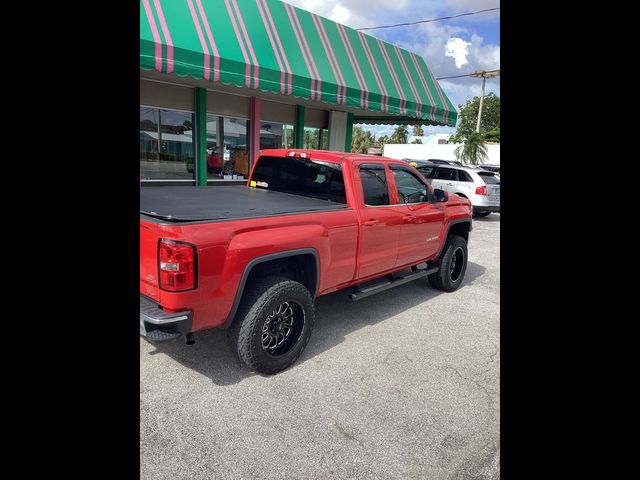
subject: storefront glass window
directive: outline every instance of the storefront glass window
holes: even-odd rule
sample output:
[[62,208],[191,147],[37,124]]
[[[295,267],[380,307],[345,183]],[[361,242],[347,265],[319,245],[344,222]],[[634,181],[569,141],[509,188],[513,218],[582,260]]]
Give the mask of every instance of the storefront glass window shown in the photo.
[[319,148],[323,150],[328,150],[329,148],[329,133],[328,129],[322,129],[321,132],[321,143]]
[[293,125],[270,122],[261,121],[260,138],[260,150],[275,148],[293,148]]
[[249,172],[249,162],[247,150],[248,140],[248,120],[207,114],[207,176],[209,180],[236,179],[247,179]]
[[308,127],[305,127],[304,138],[304,148],[315,149],[321,149],[328,150],[329,140],[328,129],[324,129]]
[[194,180],[194,164],[193,113],[154,108],[140,106],[140,180]]
[[308,149],[319,149],[320,132],[320,128],[304,127],[304,139],[303,148]]

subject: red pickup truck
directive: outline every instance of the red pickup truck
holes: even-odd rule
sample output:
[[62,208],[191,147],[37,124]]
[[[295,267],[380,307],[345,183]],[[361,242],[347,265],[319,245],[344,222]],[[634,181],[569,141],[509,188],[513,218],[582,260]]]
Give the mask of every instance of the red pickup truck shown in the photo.
[[292,365],[306,346],[314,324],[314,298],[347,288],[353,301],[425,276],[436,290],[455,291],[464,279],[467,262],[467,245],[472,227],[472,210],[469,200],[431,187],[425,177],[405,162],[377,156],[303,149],[276,149],[262,151],[245,186],[185,187],[142,187],[140,195],[140,333],[152,343],[184,338],[193,344],[193,333],[213,328],[226,328],[234,353],[248,368],[264,374],[274,374]]

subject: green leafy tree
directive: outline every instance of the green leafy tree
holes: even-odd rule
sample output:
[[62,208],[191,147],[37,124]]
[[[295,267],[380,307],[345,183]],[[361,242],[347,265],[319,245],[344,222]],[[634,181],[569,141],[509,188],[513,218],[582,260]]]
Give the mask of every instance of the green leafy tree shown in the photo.
[[422,144],[422,140],[420,138],[416,138],[410,143],[413,144]]
[[375,145],[375,137],[371,132],[357,126],[353,128],[352,139],[352,143],[351,152],[362,153],[367,153],[369,148]]
[[317,149],[319,148],[319,129],[313,128],[305,128],[304,132],[304,136],[303,143],[304,148]]
[[383,135],[377,139],[375,146],[379,147],[379,148],[383,147],[384,144],[391,143],[389,137],[385,135]]
[[485,141],[488,142],[500,143],[500,128],[496,128],[489,130],[485,135]]
[[390,138],[388,143],[400,144],[404,144],[408,143],[408,137],[409,133],[407,125],[400,125],[395,129]]
[[413,136],[424,136],[424,131],[421,125],[415,125],[413,128]]
[[282,148],[293,148],[294,139],[293,136],[293,126],[289,127],[285,126],[283,127]]
[[[484,97],[480,129],[480,134],[486,134],[497,129],[497,140],[499,143],[500,115],[500,97],[496,96],[492,91]],[[459,105],[460,115],[459,113],[460,123],[457,131],[453,138],[453,143],[461,143],[464,137],[473,132],[475,132],[479,108],[480,98],[476,96],[464,105]],[[491,138],[496,138],[494,133]]]
[[488,152],[485,144],[484,134],[473,131],[462,137],[462,144],[454,150],[454,154],[459,162],[460,161],[464,164],[469,164],[476,165],[480,163],[484,163],[488,158]]

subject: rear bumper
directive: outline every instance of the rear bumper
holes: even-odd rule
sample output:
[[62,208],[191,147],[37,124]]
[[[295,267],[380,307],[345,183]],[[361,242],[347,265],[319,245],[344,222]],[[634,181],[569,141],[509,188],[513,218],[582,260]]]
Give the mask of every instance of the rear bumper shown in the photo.
[[498,205],[489,205],[485,206],[473,206],[474,213],[475,212],[485,212],[500,213],[500,206]]
[[140,295],[140,335],[145,337],[148,340],[157,343],[168,342],[179,338],[187,334],[191,331],[192,319],[192,311],[172,312],[166,312],[160,308],[160,305],[146,296]]

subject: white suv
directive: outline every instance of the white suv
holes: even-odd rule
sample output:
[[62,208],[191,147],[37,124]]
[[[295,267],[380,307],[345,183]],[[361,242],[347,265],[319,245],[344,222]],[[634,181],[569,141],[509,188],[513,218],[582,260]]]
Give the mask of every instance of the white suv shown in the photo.
[[493,212],[500,213],[500,178],[493,172],[467,167],[451,165],[432,164],[431,162],[415,161],[410,161],[431,183],[432,187],[456,194],[471,200],[475,216],[486,216]]

